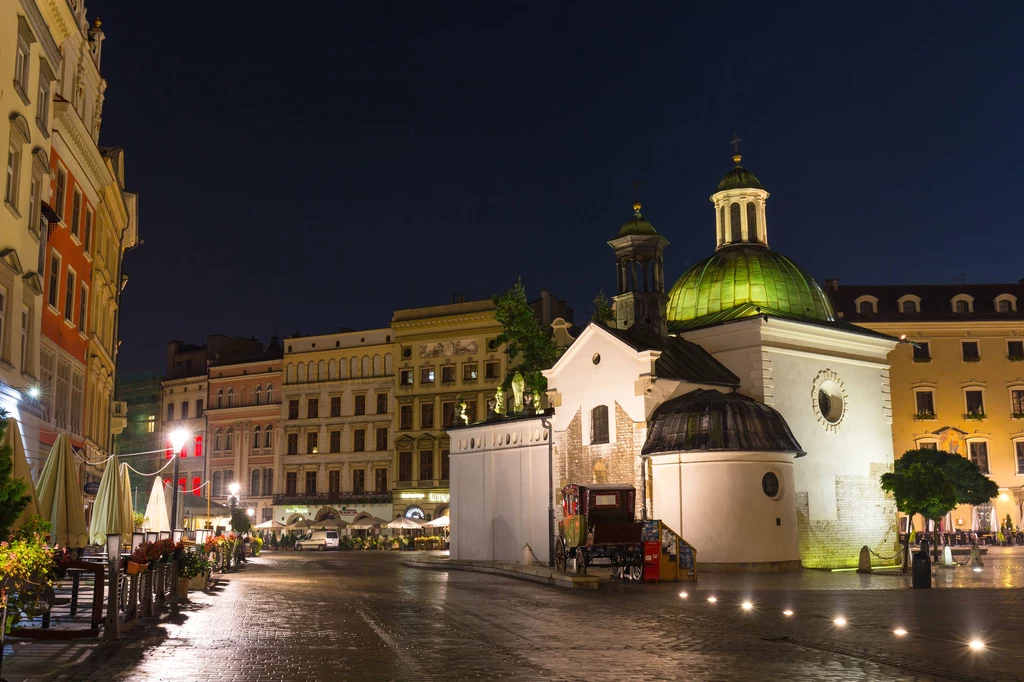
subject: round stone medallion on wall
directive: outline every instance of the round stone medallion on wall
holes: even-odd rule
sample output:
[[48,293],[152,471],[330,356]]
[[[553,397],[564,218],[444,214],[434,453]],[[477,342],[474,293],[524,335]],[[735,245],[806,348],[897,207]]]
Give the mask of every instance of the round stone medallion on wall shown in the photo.
[[828,431],[833,432],[837,431],[846,415],[848,410],[848,396],[842,380],[836,372],[830,369],[824,369],[817,373],[813,382],[811,394],[812,408],[819,423]]

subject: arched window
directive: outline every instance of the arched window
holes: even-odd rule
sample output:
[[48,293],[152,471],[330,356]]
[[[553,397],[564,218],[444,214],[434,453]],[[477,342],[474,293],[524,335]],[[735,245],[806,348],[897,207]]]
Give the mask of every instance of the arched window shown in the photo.
[[257,385],[254,392],[254,405],[262,405],[263,391],[262,386]]
[[229,427],[226,432],[225,437],[225,449],[229,451],[233,450],[233,428]]
[[256,425],[253,430],[252,445],[253,449],[259,449],[261,446],[261,427],[258,425]]
[[270,496],[272,493],[273,469],[269,468],[265,468],[263,476],[263,496]]
[[312,382],[317,380],[316,369],[313,361],[309,361],[307,366],[308,374],[308,381]]
[[998,311],[1001,313],[1008,313],[1012,312],[1012,305],[1009,300],[1003,299],[998,302]]
[[338,378],[337,373],[337,364],[336,360],[332,358],[328,364],[328,378],[333,380]]
[[227,392],[227,407],[229,408],[233,407],[234,401],[234,393],[233,388],[229,388]]
[[223,389],[218,389],[217,396],[217,403],[216,405],[218,409],[223,407]]
[[324,381],[328,379],[327,368],[327,363],[323,359],[318,362],[318,381]]
[[748,241],[760,241],[760,239],[757,224],[756,207],[753,202],[748,202],[746,205],[748,229]]
[[196,417],[200,419],[203,415],[204,403],[203,399],[198,399],[196,402]]
[[969,311],[969,305],[967,301],[963,300],[959,300],[955,302],[955,312],[959,314],[968,313]]
[[246,406],[248,403],[248,390],[246,386],[242,386],[240,390],[239,397],[239,406]]
[[222,495],[223,489],[223,477],[221,471],[213,471],[212,486],[212,496],[218,496]]
[[869,301],[861,301],[858,308],[858,312],[861,314],[874,314],[874,308],[873,304]]
[[220,428],[216,428],[214,435],[214,440],[213,447],[214,451],[220,451],[222,448],[222,432]]
[[358,358],[353,357],[350,362],[351,370],[350,374],[351,378],[359,378],[361,375],[359,369],[360,366]]
[[297,382],[302,383],[306,381],[306,365],[303,363],[299,363],[297,367]]
[[287,383],[295,383],[296,378],[295,375],[295,366],[289,362],[286,369],[286,379]]
[[273,404],[273,389],[272,384],[268,383],[266,387],[266,400],[267,404]]
[[384,355],[384,371],[386,376],[391,376],[393,372],[393,368],[392,364],[393,360],[392,355],[389,353]]
[[183,401],[181,407],[181,420],[188,419],[189,413],[189,401]]
[[720,209],[719,221],[720,225],[719,227],[720,241],[722,244],[726,243],[726,236],[727,232],[726,225],[725,208],[723,205]]
[[905,300],[902,305],[902,311],[906,314],[910,314],[917,313],[917,307],[915,302],[911,300]]
[[739,203],[733,202],[730,207],[731,242],[736,243],[742,242],[741,209]]
[[382,360],[380,355],[374,355],[373,358],[373,376],[381,376],[383,372],[382,371]]
[[267,424],[264,431],[264,447],[271,448],[273,443],[272,426],[271,424]]
[[260,485],[260,481],[261,473],[259,469],[255,469],[251,472],[250,489],[250,496],[254,497],[259,496],[261,492]]
[[591,410],[591,444],[609,443],[609,438],[608,407],[604,405],[600,405]]
[[369,356],[363,356],[362,361],[362,377],[368,377],[372,376],[371,371],[371,362]]

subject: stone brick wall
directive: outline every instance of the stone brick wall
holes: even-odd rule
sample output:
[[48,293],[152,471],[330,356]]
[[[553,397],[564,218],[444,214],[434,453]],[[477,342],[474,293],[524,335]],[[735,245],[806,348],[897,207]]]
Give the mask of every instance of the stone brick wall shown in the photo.
[[889,557],[896,553],[897,536],[894,521],[896,517],[895,501],[880,489],[879,477],[891,468],[888,464],[872,463],[868,476],[840,475],[836,477],[837,519],[825,521],[809,521],[807,492],[798,493],[796,497],[800,553],[803,566],[813,568],[841,568],[857,566],[860,549],[864,545],[882,556]]
[[[646,424],[634,422],[626,412],[616,403],[614,407],[615,423],[614,442],[604,444],[584,445],[581,410],[577,411],[566,430],[555,434],[553,459],[556,487],[556,508],[560,504],[560,489],[571,483],[580,484],[603,483],[631,483],[636,489],[636,512],[639,518],[641,506],[640,453],[646,438]],[[559,510],[555,516],[562,517]]]

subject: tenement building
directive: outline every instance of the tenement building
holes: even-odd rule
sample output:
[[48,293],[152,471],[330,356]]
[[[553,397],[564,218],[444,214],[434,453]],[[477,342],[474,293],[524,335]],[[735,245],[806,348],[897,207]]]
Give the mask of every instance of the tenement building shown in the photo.
[[281,348],[274,338],[267,349],[251,356],[222,361],[211,360],[208,371],[208,393],[210,397],[205,411],[207,440],[206,448],[212,499],[230,506],[230,483],[239,483],[237,505],[254,511],[254,522],[270,520],[273,516],[272,500],[275,468],[279,446],[276,437],[282,402],[282,371]]
[[894,337],[839,319],[826,292],[801,266],[769,247],[766,205],[769,194],[756,176],[742,167],[737,153],[734,166],[711,195],[715,252],[690,268],[669,289],[663,258],[668,241],[640,212],[640,204],[611,240],[617,284],[613,323],[591,323],[546,373],[553,415],[555,487],[568,483],[631,482],[637,487],[637,512],[660,519],[697,548],[697,560],[704,569],[780,571],[855,566],[861,546],[891,554],[896,542],[895,505],[880,489],[879,476],[893,467],[888,353],[898,344]]
[[391,476],[395,378],[392,331],[387,328],[288,338],[284,343],[284,373],[280,425],[283,450],[276,459],[278,475],[273,501],[273,519],[287,524],[300,518],[312,519],[337,518],[350,522],[362,515],[388,520],[392,513]]
[[455,424],[459,400],[467,404],[466,415],[471,422],[487,415],[488,401],[505,377],[506,359],[503,346],[495,341],[503,329],[495,318],[495,304],[490,299],[469,301],[456,297],[451,304],[396,310],[392,319],[397,357],[397,403],[394,476],[395,514],[421,519],[438,517],[448,513],[450,443],[446,430]]
[[1024,287],[1023,283],[865,286],[840,284],[837,280],[826,280],[826,286],[842,319],[905,340],[890,353],[894,449],[897,457],[908,449],[936,447],[968,457],[999,484],[1000,495],[988,505],[956,508],[942,523],[944,529],[997,530],[1008,515],[1015,526],[1021,526],[1021,506],[1024,501],[1024,311]]

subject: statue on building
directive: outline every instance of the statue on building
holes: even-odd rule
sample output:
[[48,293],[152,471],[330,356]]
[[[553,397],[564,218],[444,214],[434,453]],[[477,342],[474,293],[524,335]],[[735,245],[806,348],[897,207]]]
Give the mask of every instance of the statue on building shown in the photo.
[[524,404],[524,396],[525,382],[521,373],[517,371],[512,379],[513,403],[513,412],[516,414],[522,413]]
[[498,386],[495,393],[495,402],[494,411],[496,415],[504,415],[506,412],[504,392],[503,387]]
[[469,419],[467,413],[467,404],[463,398],[459,395],[457,405],[457,419],[464,425],[469,425]]

